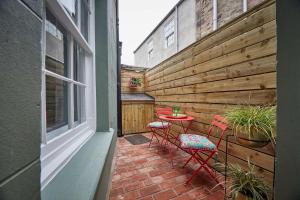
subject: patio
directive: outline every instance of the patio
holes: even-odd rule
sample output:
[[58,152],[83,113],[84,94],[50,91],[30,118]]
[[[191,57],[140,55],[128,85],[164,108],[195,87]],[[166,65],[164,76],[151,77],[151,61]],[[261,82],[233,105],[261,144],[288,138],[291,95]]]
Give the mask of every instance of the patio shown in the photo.
[[[172,123],[167,133],[171,133],[177,140],[180,134],[187,133],[199,138],[209,137],[210,142],[217,146],[217,157],[213,157],[206,152],[200,152],[203,157],[202,161],[208,159],[208,164],[220,172],[224,171],[213,166],[215,162],[228,166],[234,165],[241,169],[242,175],[251,174],[268,188],[260,199],[273,198],[275,150],[274,145],[269,138],[264,145],[251,146],[251,133],[242,141],[235,137],[231,137],[236,131],[233,123],[228,121],[228,128],[225,133],[216,132],[208,134],[212,120],[217,116],[227,119],[227,114],[246,107],[257,111],[262,107],[273,112],[277,102],[276,87],[276,40],[275,1],[268,0],[194,43],[161,63],[150,69],[124,65],[121,69],[122,131],[123,135],[143,133],[151,130],[146,126],[151,122],[160,120]],[[129,144],[124,138],[118,138],[119,145],[113,181],[110,199],[224,199],[225,191],[221,188],[211,191],[217,183],[202,169],[189,185],[184,185],[198,165],[191,161],[185,169],[181,168],[188,158],[187,154],[180,150],[174,151],[174,170],[171,166],[171,156],[168,152],[164,152],[157,145],[149,149],[146,144],[134,146]],[[186,132],[183,128],[183,120],[175,121],[170,119],[174,114],[174,108],[178,108],[181,114],[186,115],[185,127],[189,127]],[[158,108],[172,108],[173,113],[166,116],[158,116]],[[266,125],[272,128],[268,133],[273,133],[273,125]],[[188,152],[192,155],[197,146],[193,146],[194,150]],[[253,121],[248,118],[240,122]],[[243,109],[241,116],[246,116]],[[269,116],[264,119],[275,119]],[[252,138],[252,141],[263,142]],[[242,142],[249,140],[248,145]],[[200,163],[199,159],[195,159]],[[241,192],[237,195],[241,196]]]
[[[136,199],[147,200],[165,200],[169,199],[180,200],[204,199],[209,200],[219,200],[224,198],[224,190],[220,187],[215,188],[216,182],[208,176],[206,172],[202,171],[193,180],[191,184],[185,185],[186,180],[190,177],[193,171],[190,164],[184,168],[181,167],[187,159],[189,155],[180,150],[177,151],[172,144],[172,152],[174,156],[174,168],[172,168],[170,161],[170,153],[163,148],[155,141],[149,149],[149,143],[138,145],[132,145],[124,138],[118,138],[117,145],[117,151],[115,157],[115,168],[113,173],[111,190],[110,195],[110,200],[118,200],[125,199],[130,200]],[[150,134],[146,132],[145,136],[150,138]]]

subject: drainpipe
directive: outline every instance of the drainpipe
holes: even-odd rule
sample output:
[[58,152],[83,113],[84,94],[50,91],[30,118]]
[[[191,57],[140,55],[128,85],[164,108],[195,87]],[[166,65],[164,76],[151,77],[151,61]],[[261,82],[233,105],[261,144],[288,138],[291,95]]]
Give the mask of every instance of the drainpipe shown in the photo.
[[117,50],[117,122],[118,126],[117,135],[118,137],[122,137],[122,110],[121,105],[122,107],[121,96],[121,48],[120,50],[121,46],[119,40],[119,4],[118,0],[116,0],[116,30],[117,34],[116,38]]
[[243,0],[243,12],[246,12],[247,10],[247,0]]
[[213,0],[213,31],[215,31],[216,30],[218,25],[217,24],[217,0]]
[[175,9],[176,17],[176,52],[180,51],[179,50],[179,39],[178,24],[178,4],[177,4]]

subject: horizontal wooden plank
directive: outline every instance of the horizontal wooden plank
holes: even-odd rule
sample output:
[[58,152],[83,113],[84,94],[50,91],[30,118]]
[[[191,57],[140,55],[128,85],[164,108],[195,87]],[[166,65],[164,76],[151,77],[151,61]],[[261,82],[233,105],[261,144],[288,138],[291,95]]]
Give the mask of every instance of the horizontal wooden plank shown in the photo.
[[229,91],[250,90],[265,89],[276,88],[276,75],[275,71],[270,73],[260,74],[261,75],[248,76],[239,78],[229,79],[218,81],[199,84],[197,84],[186,86],[167,89],[163,89],[163,94],[159,94],[162,95],[185,94],[199,93],[208,92],[216,92]]
[[144,89],[147,91],[150,91],[169,88],[182,86],[201,83],[207,82],[227,79],[240,77],[253,75],[266,73],[271,72],[275,72],[276,68],[276,56],[274,55],[264,57],[244,62],[228,66],[218,69],[202,73],[197,74],[192,76],[188,76],[178,77],[178,79],[173,80],[166,82],[162,79],[157,79],[160,83],[152,86],[148,86]]
[[189,102],[206,103],[210,103],[233,104],[246,104],[254,105],[258,104],[261,105],[273,103],[276,101],[276,91],[275,89],[271,89],[269,90],[253,90],[249,91],[227,92],[210,93],[194,94],[178,95],[160,96],[156,96],[155,100],[158,101],[168,101],[173,102],[171,101],[180,102]]

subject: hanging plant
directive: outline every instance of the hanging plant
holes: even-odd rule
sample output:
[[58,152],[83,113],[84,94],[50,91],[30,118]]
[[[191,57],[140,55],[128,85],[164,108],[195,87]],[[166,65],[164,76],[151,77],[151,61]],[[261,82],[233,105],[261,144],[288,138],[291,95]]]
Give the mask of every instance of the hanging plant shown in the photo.
[[129,87],[133,88],[141,86],[141,78],[132,77],[129,81]]
[[231,125],[238,142],[245,145],[253,147],[261,147],[267,144],[271,141],[275,145],[275,139],[276,135],[275,131],[276,127],[276,106],[242,106],[229,111],[225,114],[227,119]]

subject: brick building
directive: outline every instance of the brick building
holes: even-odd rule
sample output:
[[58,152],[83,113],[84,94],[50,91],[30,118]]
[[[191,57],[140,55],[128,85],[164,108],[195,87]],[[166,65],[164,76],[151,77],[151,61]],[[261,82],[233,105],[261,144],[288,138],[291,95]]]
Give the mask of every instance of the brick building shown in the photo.
[[135,61],[135,65],[144,67],[151,68],[165,60],[201,38],[222,26],[233,19],[265,0],[180,0],[171,10],[166,16],[154,29],[137,48],[134,52]]

